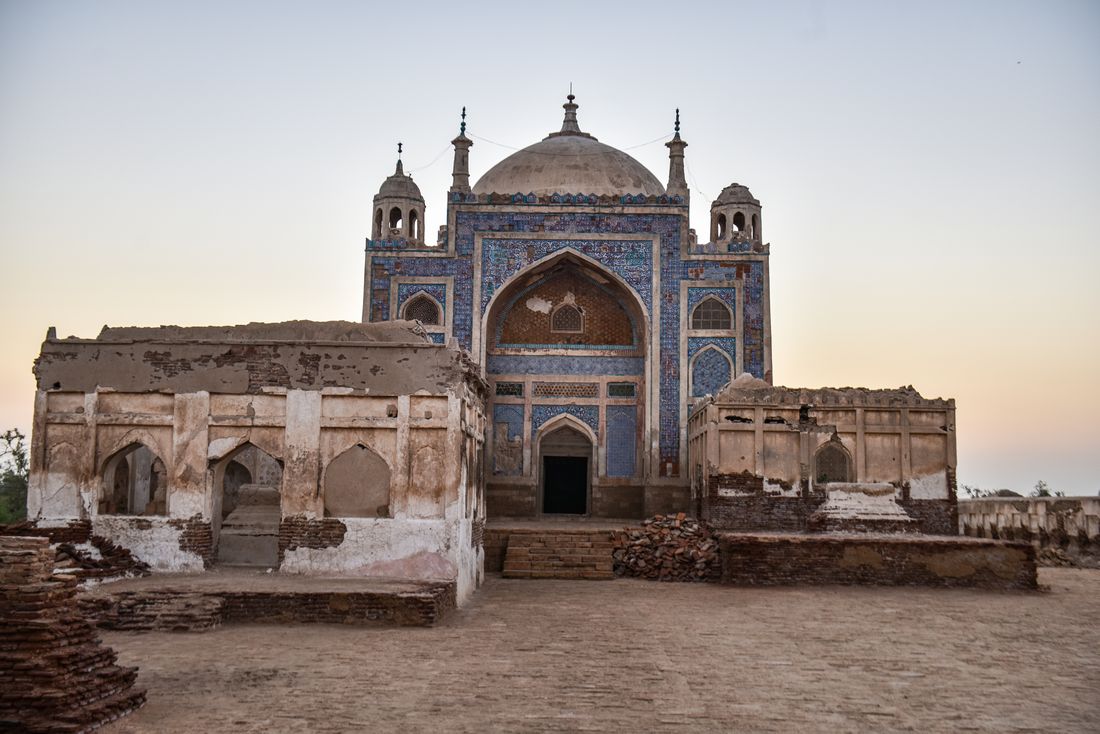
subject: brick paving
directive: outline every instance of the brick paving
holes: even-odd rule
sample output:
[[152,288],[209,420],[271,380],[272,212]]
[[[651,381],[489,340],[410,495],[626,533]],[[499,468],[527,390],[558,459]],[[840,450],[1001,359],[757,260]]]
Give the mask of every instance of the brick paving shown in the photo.
[[743,589],[701,584],[669,584],[623,579],[605,582],[490,578],[474,601],[437,628],[350,628],[331,626],[231,626],[203,634],[105,633],[104,641],[119,651],[121,664],[140,664],[139,684],[149,689],[147,707],[105,729],[111,732],[194,731],[261,732],[428,731],[451,732],[516,731],[899,731],[1100,732],[1100,571],[1043,568],[1039,581],[1052,587],[1048,593],[845,587]]

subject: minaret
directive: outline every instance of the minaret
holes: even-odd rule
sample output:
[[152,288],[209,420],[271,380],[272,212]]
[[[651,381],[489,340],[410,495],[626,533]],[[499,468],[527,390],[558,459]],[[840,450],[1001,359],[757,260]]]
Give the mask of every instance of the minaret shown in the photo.
[[673,139],[665,144],[670,150],[670,161],[669,178],[666,190],[670,196],[683,196],[685,204],[689,202],[690,194],[685,177],[684,149],[689,145],[680,138],[680,126],[679,111],[677,107],[675,121],[675,133]]
[[423,230],[425,204],[422,194],[412,178],[404,173],[401,157],[402,144],[398,142],[398,158],[394,174],[385,180],[374,198],[374,212],[372,234],[372,239],[379,240],[405,239],[418,244],[423,242]]
[[453,182],[450,191],[466,193],[471,191],[469,180],[469,150],[473,144],[471,140],[465,136],[466,122],[466,108],[462,107],[460,133],[458,137],[451,141],[454,146]]

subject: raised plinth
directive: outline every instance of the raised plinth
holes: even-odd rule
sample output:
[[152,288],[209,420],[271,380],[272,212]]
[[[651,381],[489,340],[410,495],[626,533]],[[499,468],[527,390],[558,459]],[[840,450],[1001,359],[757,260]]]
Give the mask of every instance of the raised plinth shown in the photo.
[[79,596],[80,609],[102,629],[140,631],[204,631],[223,625],[264,623],[287,624],[316,623],[362,625],[435,626],[456,604],[456,586],[454,581],[417,581],[376,578],[325,578],[231,569],[197,574],[164,574],[103,584]]
[[1038,588],[1034,547],[1024,543],[914,534],[894,535],[864,533],[782,534],[719,533],[718,537],[722,562],[721,582],[744,586],[841,584],[846,585],[906,585],[940,587],[968,587],[1005,590],[1033,590]]

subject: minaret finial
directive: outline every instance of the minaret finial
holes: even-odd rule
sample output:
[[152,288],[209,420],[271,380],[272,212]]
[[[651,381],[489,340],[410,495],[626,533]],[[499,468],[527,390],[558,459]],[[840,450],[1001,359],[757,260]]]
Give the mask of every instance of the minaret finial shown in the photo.
[[403,142],[398,142],[398,158],[395,170],[395,175],[404,175],[403,166],[401,158],[403,146]]
[[678,135],[680,131],[680,112],[679,108],[676,108],[675,113],[675,133]]
[[402,142],[398,142],[398,157],[400,161],[400,159],[402,154],[403,144]]
[[467,114],[465,105],[464,107],[463,105],[461,115],[460,134],[464,135],[466,128],[466,118]]

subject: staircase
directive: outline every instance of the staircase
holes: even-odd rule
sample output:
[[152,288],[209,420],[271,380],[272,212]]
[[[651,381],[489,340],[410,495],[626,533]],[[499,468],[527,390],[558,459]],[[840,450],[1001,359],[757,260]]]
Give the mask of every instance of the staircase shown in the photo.
[[278,539],[281,514],[278,488],[249,484],[245,484],[240,487],[236,508],[222,522],[218,545],[218,562],[225,565],[278,568],[278,556]]
[[608,530],[566,530],[549,528],[513,531],[509,534],[503,562],[502,575],[506,578],[549,579],[613,579],[612,543]]

